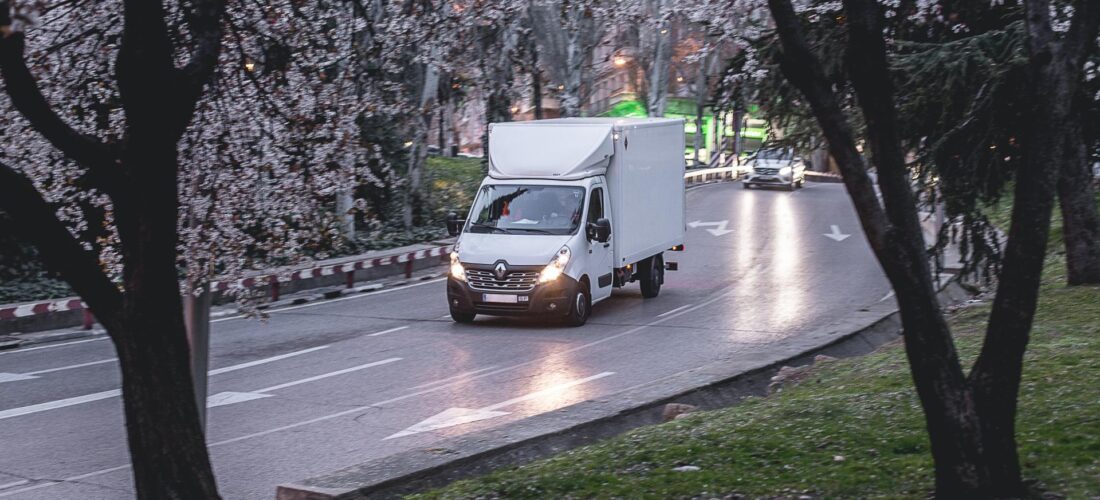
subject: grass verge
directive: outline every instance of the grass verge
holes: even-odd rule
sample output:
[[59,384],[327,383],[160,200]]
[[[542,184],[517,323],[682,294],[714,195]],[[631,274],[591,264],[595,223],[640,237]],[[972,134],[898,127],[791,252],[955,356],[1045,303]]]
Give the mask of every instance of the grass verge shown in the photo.
[[[637,429],[607,441],[577,449],[526,466],[508,469],[416,496],[420,498],[656,498],[787,497],[862,497],[927,498],[933,486],[932,462],[922,416],[902,346],[896,341],[866,356],[815,365],[810,376],[767,398],[752,398],[732,408],[694,414],[666,424]],[[1059,226],[1055,228],[1044,272],[1040,301],[1027,355],[1020,396],[1017,436],[1024,477],[1033,482],[1035,491],[1081,499],[1100,495],[1100,326],[1100,287],[1065,287]],[[952,312],[950,320],[965,367],[971,365],[979,349],[990,307],[987,302],[978,302]]]

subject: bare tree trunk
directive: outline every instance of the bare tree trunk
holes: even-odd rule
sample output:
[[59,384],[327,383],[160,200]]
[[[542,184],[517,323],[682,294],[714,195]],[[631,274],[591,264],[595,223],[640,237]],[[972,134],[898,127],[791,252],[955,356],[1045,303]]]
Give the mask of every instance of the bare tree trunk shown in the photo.
[[593,10],[582,4],[572,3],[564,4],[559,0],[533,2],[528,9],[532,30],[537,40],[540,56],[546,59],[546,66],[552,77],[559,82],[560,109],[563,117],[581,116],[583,112],[583,88],[591,88],[589,65],[592,52],[603,35],[604,27],[594,18]]
[[421,176],[427,156],[427,148],[431,128],[432,114],[431,105],[436,98],[439,81],[439,70],[434,65],[421,63],[418,68],[417,83],[419,109],[413,118],[414,128],[408,163],[405,195],[402,210],[402,221],[406,229],[415,228],[417,208],[421,205]]
[[[647,0],[653,15],[661,19],[656,32],[642,34],[643,39],[652,37],[652,57],[647,77],[646,94],[646,108],[649,117],[663,117],[667,103],[667,99],[669,80],[669,67],[671,62],[672,48],[672,31],[669,22],[663,17],[664,0]],[[701,65],[705,67],[705,61],[701,61]]]
[[336,214],[340,222],[341,234],[348,240],[353,240],[355,237],[355,217],[353,211],[354,206],[352,190],[350,186],[337,192],[335,196],[335,204]]
[[1100,217],[1097,210],[1095,194],[1092,186],[1087,147],[1082,138],[1080,126],[1076,122],[1066,134],[1067,148],[1066,161],[1062,163],[1061,173],[1058,183],[1058,198],[1063,219],[1063,232],[1065,243],[1067,274],[1067,284],[1072,285],[1093,285],[1100,284]]
[[534,119],[539,120],[543,119],[542,94],[542,82],[541,69],[539,63],[539,51],[538,46],[533,37],[528,37],[526,43],[531,55],[530,73],[532,80],[532,106]]
[[699,65],[695,84],[696,98],[695,133],[694,135],[693,156],[694,163],[697,167],[700,162],[700,150],[704,147],[703,143],[704,131],[704,117],[706,101],[709,88],[707,78],[709,55],[707,46],[704,44],[703,54],[699,61]]

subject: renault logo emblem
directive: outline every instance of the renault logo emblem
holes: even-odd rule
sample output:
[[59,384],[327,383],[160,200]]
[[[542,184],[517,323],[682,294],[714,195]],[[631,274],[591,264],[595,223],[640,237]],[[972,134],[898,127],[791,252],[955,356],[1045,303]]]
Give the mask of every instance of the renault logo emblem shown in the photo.
[[503,279],[507,271],[507,267],[505,263],[500,262],[494,268],[497,279]]

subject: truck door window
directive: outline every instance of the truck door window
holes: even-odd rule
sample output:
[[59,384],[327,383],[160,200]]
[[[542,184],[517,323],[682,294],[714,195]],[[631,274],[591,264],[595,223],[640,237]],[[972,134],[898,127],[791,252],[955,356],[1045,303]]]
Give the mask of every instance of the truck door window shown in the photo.
[[603,192],[602,188],[594,188],[590,197],[587,217],[586,222],[590,223],[594,223],[601,218],[604,218],[604,209],[602,197]]

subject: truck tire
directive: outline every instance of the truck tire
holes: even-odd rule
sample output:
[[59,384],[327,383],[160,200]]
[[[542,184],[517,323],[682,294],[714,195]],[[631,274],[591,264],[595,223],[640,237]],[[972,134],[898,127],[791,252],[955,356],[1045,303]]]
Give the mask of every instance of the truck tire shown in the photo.
[[579,327],[585,324],[591,313],[591,298],[586,284],[582,281],[582,285],[578,289],[572,300],[572,304],[569,312],[565,319],[566,326],[575,327]]
[[643,298],[653,298],[658,296],[663,282],[664,265],[662,254],[657,255],[646,259],[640,265],[641,275],[640,284]]
[[464,324],[472,323],[476,317],[476,313],[463,312],[452,310],[450,310],[450,314],[454,322]]

